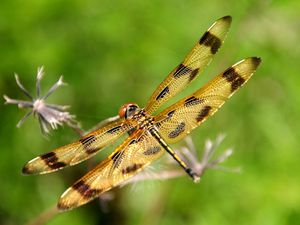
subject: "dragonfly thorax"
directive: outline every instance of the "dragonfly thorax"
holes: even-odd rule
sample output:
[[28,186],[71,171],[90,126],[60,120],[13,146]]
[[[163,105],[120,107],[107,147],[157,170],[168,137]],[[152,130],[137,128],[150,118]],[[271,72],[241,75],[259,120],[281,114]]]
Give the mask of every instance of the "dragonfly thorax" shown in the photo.
[[120,118],[123,118],[127,120],[131,120],[137,127],[142,128],[149,127],[153,125],[153,117],[146,113],[145,109],[141,108],[135,103],[127,103],[120,108],[119,113]]

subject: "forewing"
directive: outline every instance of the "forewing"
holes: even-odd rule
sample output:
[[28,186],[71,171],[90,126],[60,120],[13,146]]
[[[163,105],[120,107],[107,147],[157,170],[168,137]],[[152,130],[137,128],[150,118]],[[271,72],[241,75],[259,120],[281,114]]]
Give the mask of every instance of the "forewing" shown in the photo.
[[120,184],[124,181],[129,179],[140,171],[154,160],[160,157],[164,151],[162,149],[158,142],[147,132],[149,131],[138,130],[131,136],[124,141],[107,159],[103,161],[91,171],[78,181],[71,187],[64,192],[59,201],[58,206],[59,210],[68,210],[77,207],[90,201],[97,197],[102,193]]
[[166,78],[159,86],[152,95],[145,108],[147,112],[151,114],[156,111],[156,109],[169,99],[185,88],[190,82],[194,80],[197,76],[211,61],[213,56],[218,50],[222,44],[225,38],[231,23],[231,16],[226,16],[216,21],[204,34],[181,64],[176,67]]
[[161,113],[155,118],[161,136],[169,143],[174,143],[178,141],[188,134],[192,130],[198,126],[217,111],[225,102],[228,99],[244,84],[248,81],[260,63],[261,59],[254,57],[243,60],[237,63],[212,80],[203,87],[193,94],[183,99],[177,103],[169,107]]
[[91,157],[106,146],[111,143],[123,134],[133,128],[130,123],[124,121],[124,119],[119,119],[119,120],[84,136],[78,141],[58,148],[51,152],[44,154],[33,159],[26,164],[23,168],[23,173],[28,174],[42,174],[52,172],[63,168],[70,165],[74,165],[79,163]]

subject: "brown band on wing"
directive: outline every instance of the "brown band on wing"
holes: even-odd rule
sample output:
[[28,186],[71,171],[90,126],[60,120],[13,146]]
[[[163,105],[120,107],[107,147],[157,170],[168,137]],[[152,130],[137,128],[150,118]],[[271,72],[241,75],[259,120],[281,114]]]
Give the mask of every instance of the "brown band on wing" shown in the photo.
[[193,71],[194,70],[190,68],[181,63],[176,69],[176,70],[173,75],[175,77],[173,78],[178,78],[189,73],[192,73]]
[[118,167],[122,161],[124,157],[124,151],[118,151],[114,153],[111,157],[111,158],[113,161],[113,168],[118,168]]
[[208,31],[201,37],[200,41],[199,39],[199,44],[202,44],[206,46],[210,47],[212,55],[213,54],[215,54],[218,50],[220,47],[222,43],[220,39],[216,36]]
[[245,81],[245,79],[241,77],[240,77],[237,79],[233,82],[232,81],[231,88],[231,92],[233,92],[242,85]]
[[168,137],[171,138],[175,138],[181,134],[183,132],[184,132],[186,124],[183,122],[181,122],[173,131],[169,133]]
[[177,110],[173,110],[167,113],[168,118],[171,118],[175,112]]
[[188,74],[190,75],[189,80],[190,81],[192,81],[196,76],[199,70],[199,68],[193,69],[184,65],[182,62],[177,68],[173,75],[175,79],[176,78],[180,78],[180,77]]
[[164,97],[168,92],[169,94],[169,90],[170,91],[168,86],[166,86],[160,93],[156,98],[156,100],[160,100],[160,99],[164,98]]
[[245,82],[245,79],[239,75],[237,71],[236,71],[234,67],[230,67],[223,73],[222,77],[224,77],[230,84],[231,82],[231,92],[233,92]]
[[107,133],[111,133],[110,134],[114,133],[119,130],[122,126],[117,126],[107,131]]
[[174,114],[176,110],[171,110],[173,111],[169,111],[167,114],[167,117],[163,119],[163,120],[156,123],[156,126],[159,127],[161,126],[161,124],[163,121],[171,119]]
[[82,144],[84,149],[87,154],[94,154],[96,152],[101,148],[99,147],[95,148],[91,147],[91,144],[97,140],[97,138],[93,135],[89,135],[91,136],[84,137],[79,140],[81,144]]
[[198,74],[199,68],[197,68],[193,70],[190,75],[189,81],[192,81],[196,76]]
[[94,135],[91,135],[84,137],[79,140],[81,143],[82,144],[84,145],[92,143],[96,140],[96,137]]
[[234,68],[232,67],[228,68],[225,72],[224,70],[222,77],[224,77],[227,81],[231,83],[232,82],[238,77],[239,77],[239,76],[238,72],[237,74]]
[[137,141],[138,140],[134,139],[133,140],[132,139],[128,145],[131,145],[136,143]]
[[98,148],[86,148],[85,151],[87,154],[93,154],[97,152],[102,148],[100,147],[96,147]]
[[92,188],[82,180],[80,180],[72,186],[73,189],[77,191],[80,195],[87,199],[89,199],[94,196],[99,195],[102,191],[102,189],[94,189]]
[[127,167],[123,169],[122,170],[122,174],[125,174],[123,175],[134,172],[139,169],[143,167],[144,164],[134,164],[132,165]]
[[201,104],[203,101],[203,99],[197,98],[194,96],[191,97],[185,100],[184,105],[186,107],[193,106],[199,104]]
[[209,113],[212,108],[211,106],[205,106],[200,112],[197,117],[196,119],[198,123],[199,122],[200,122],[207,117]]
[[58,158],[55,153],[56,152],[50,152],[40,156],[40,158],[44,161],[46,165],[50,167],[52,169],[58,169],[66,166],[67,165],[63,162],[60,162],[59,163]]
[[147,150],[142,153],[145,155],[153,155],[157,153],[161,150],[161,147],[159,146],[153,146],[155,147],[151,147],[147,149]]

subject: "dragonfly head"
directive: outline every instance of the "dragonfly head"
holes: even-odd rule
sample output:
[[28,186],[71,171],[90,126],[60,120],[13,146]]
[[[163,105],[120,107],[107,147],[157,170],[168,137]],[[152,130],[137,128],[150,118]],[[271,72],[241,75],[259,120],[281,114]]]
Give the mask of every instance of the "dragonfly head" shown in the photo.
[[119,114],[120,118],[124,118],[127,119],[131,117],[138,111],[139,111],[140,108],[139,107],[136,103],[128,103],[122,106],[121,107],[119,111]]

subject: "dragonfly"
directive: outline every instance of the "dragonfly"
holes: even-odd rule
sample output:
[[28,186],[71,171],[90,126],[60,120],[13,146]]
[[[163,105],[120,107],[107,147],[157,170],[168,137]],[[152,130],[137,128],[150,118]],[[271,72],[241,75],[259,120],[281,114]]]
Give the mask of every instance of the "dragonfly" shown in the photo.
[[135,103],[124,104],[120,109],[118,118],[95,131],[85,135],[75,142],[58,148],[48,153],[43,154],[29,161],[23,168],[22,173],[27,174],[44,174],[56,171],[79,163],[91,157],[121,137],[127,135],[126,139],[106,158],[64,192],[60,198],[57,205],[58,209],[62,211],[72,209],[87,203],[109,190],[121,184],[140,172],[151,163],[162,156],[166,151],[196,183],[199,179],[199,175],[174,151],[170,145],[179,141],[214,114],[235,92],[249,80],[261,62],[260,57],[251,57],[241,60],[218,75],[194,93],[180,100],[159,113],[153,115],[164,103],[187,87],[204,70],[223,43],[231,24],[232,16],[225,16],[215,21],[197,42],[186,57],[163,81],[152,94],[145,107],[141,108]]

